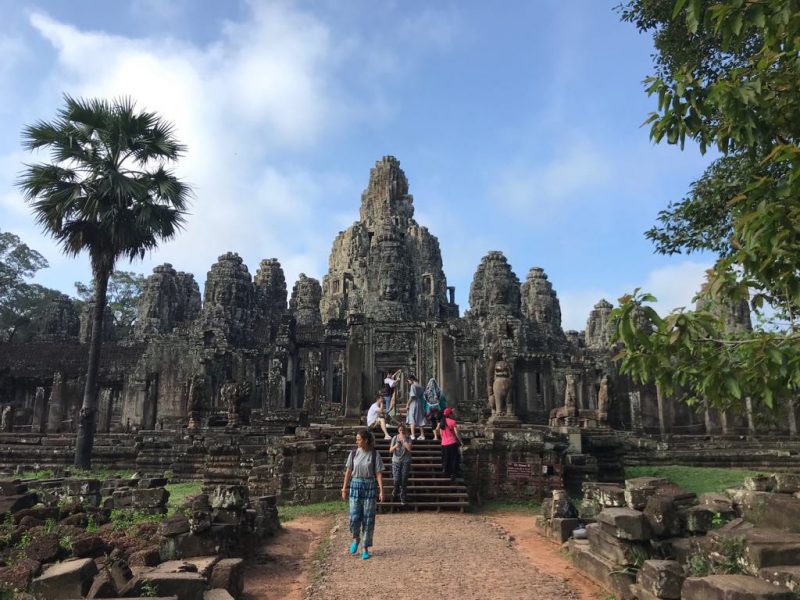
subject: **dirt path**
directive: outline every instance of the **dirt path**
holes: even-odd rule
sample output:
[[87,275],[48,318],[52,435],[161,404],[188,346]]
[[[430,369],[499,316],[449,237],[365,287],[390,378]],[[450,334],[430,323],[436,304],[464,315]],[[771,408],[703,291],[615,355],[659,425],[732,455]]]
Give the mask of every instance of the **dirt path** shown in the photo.
[[[401,589],[415,597],[454,597],[465,600],[502,600],[535,599],[596,600],[608,597],[605,591],[575,570],[568,558],[560,552],[560,547],[537,533],[532,515],[508,512],[485,515],[469,515],[450,513],[414,513],[379,515],[376,529],[374,555],[368,562],[351,556],[345,551],[350,541],[346,516],[302,517],[289,522],[282,533],[262,549],[260,564],[249,566],[243,600],[300,600],[307,598],[326,600],[349,600],[360,597],[368,590],[370,598],[396,598]],[[326,557],[321,563],[315,561],[315,551],[322,542]]]
[[491,514],[488,518],[513,537],[516,545],[533,566],[549,574],[566,582],[577,593],[580,600],[594,600],[606,598],[610,595],[601,587],[575,569],[568,557],[560,552],[560,546],[549,539],[539,534],[534,524],[534,518],[528,514],[510,512]]
[[259,559],[248,567],[245,577],[245,588],[242,600],[302,600],[310,583],[310,574],[313,564],[313,556],[317,546],[330,529],[333,517],[329,516],[316,516],[314,517],[300,517],[285,524],[282,532],[259,552]]
[[345,516],[338,517],[329,541],[331,548],[306,596],[315,600],[350,600],[363,597],[368,590],[370,598],[396,600],[399,594],[417,598],[457,598],[461,600],[517,600],[524,598],[547,600],[577,600],[581,598],[561,577],[553,576],[532,565],[526,555],[486,516],[455,513],[404,513],[378,516],[373,557],[366,562],[346,552],[350,539]]

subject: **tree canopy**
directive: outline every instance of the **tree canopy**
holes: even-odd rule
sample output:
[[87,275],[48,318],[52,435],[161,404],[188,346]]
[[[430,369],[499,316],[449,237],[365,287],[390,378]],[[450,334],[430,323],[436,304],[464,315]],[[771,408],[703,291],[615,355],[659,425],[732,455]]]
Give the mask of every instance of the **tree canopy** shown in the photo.
[[40,270],[48,267],[48,262],[41,254],[27,245],[16,235],[10,232],[0,231],[0,341],[11,341],[20,338],[19,332],[30,324],[31,320],[50,302],[61,296],[60,292],[27,281]]
[[[143,288],[146,278],[143,274],[128,271],[116,270],[111,273],[108,284],[107,297],[107,304],[113,317],[115,326],[122,336],[127,335],[131,330],[138,316],[138,300]],[[75,282],[75,286],[78,296],[83,303],[91,301],[94,295],[94,282],[85,283],[81,282]]]
[[74,256],[86,251],[90,258],[94,293],[91,337],[87,372],[76,445],[75,465],[83,469],[90,466],[97,405],[97,376],[109,279],[118,260],[141,258],[161,242],[173,238],[183,225],[191,190],[169,167],[183,155],[185,148],[176,138],[172,125],[153,112],[137,110],[132,99],[124,98],[111,101],[99,99],[84,100],[65,96],[65,102],[53,122],[40,121],[23,129],[23,145],[28,151],[49,150],[50,162],[27,165],[18,185],[30,205],[37,221],[57,242],[67,255]]
[[[621,19],[654,36],[654,74],[645,80],[646,92],[657,99],[657,109],[647,119],[652,140],[683,146],[688,140],[697,143],[702,153],[713,147],[721,155],[692,186],[687,196],[659,213],[659,224],[646,233],[662,254],[711,250],[719,256],[699,297],[700,307],[695,310],[680,309],[662,318],[648,304],[654,298],[639,291],[623,297],[612,315],[616,331],[615,340],[623,344],[621,369],[641,381],[656,381],[663,393],[680,390],[689,401],[701,399],[721,408],[737,408],[749,397],[757,407],[772,409],[800,387],[800,305],[800,0],[632,0],[621,8]],[[731,330],[723,316],[745,299],[760,319],[755,330]]]

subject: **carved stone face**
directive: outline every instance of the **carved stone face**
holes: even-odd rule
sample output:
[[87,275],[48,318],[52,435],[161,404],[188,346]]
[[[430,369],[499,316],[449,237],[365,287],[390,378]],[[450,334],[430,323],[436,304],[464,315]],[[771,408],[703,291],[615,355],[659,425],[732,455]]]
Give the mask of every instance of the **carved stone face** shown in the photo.
[[395,278],[392,274],[387,274],[384,279],[381,286],[381,298],[385,300],[394,301],[399,301],[400,291]]

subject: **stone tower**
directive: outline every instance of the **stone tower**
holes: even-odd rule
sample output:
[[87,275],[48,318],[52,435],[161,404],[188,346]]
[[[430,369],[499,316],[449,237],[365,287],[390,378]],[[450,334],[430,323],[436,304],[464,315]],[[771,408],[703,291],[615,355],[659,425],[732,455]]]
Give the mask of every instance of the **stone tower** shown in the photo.
[[254,290],[249,272],[241,257],[235,253],[229,252],[220,256],[208,272],[205,285],[202,315],[202,326],[204,330],[214,329],[222,333],[230,343],[245,345],[251,340],[256,313],[255,309]]
[[531,321],[536,323],[554,332],[561,332],[561,315],[560,304],[556,293],[543,269],[539,267],[534,267],[529,270],[526,280],[521,286],[522,306],[522,313]]
[[193,320],[199,314],[201,306],[199,287],[191,274],[175,271],[168,262],[153,269],[153,274],[145,281],[138,305],[138,315],[134,328],[135,335],[140,338],[148,335],[169,333],[180,323]]
[[593,308],[588,318],[585,333],[585,343],[586,347],[594,349],[607,349],[610,345],[610,334],[609,319],[613,306],[606,299],[601,299]]
[[290,310],[298,325],[305,325],[310,326],[321,325],[322,321],[320,311],[320,302],[322,294],[321,286],[318,280],[313,278],[308,277],[302,272],[298,278],[293,287],[290,303]]
[[374,320],[393,322],[451,318],[455,305],[446,299],[447,288],[438,241],[428,230],[415,222],[412,196],[408,192],[408,183],[397,159],[387,155],[371,170],[369,182],[361,197],[360,219],[335,239],[329,261],[329,270],[322,283],[321,313],[324,322],[334,319],[346,319],[349,314],[362,314]]
[[481,261],[472,280],[469,296],[470,315],[480,317],[495,315],[506,315],[516,317],[521,317],[521,301],[520,282],[503,253],[499,251],[490,251]]

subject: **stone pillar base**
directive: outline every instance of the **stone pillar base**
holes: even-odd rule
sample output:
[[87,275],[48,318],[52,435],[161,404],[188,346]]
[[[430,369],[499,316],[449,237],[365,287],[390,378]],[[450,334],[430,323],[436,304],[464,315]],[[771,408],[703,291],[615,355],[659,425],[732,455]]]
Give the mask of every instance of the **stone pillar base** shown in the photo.
[[517,416],[511,415],[494,415],[488,419],[487,424],[488,427],[501,428],[519,428],[521,425],[521,421]]

